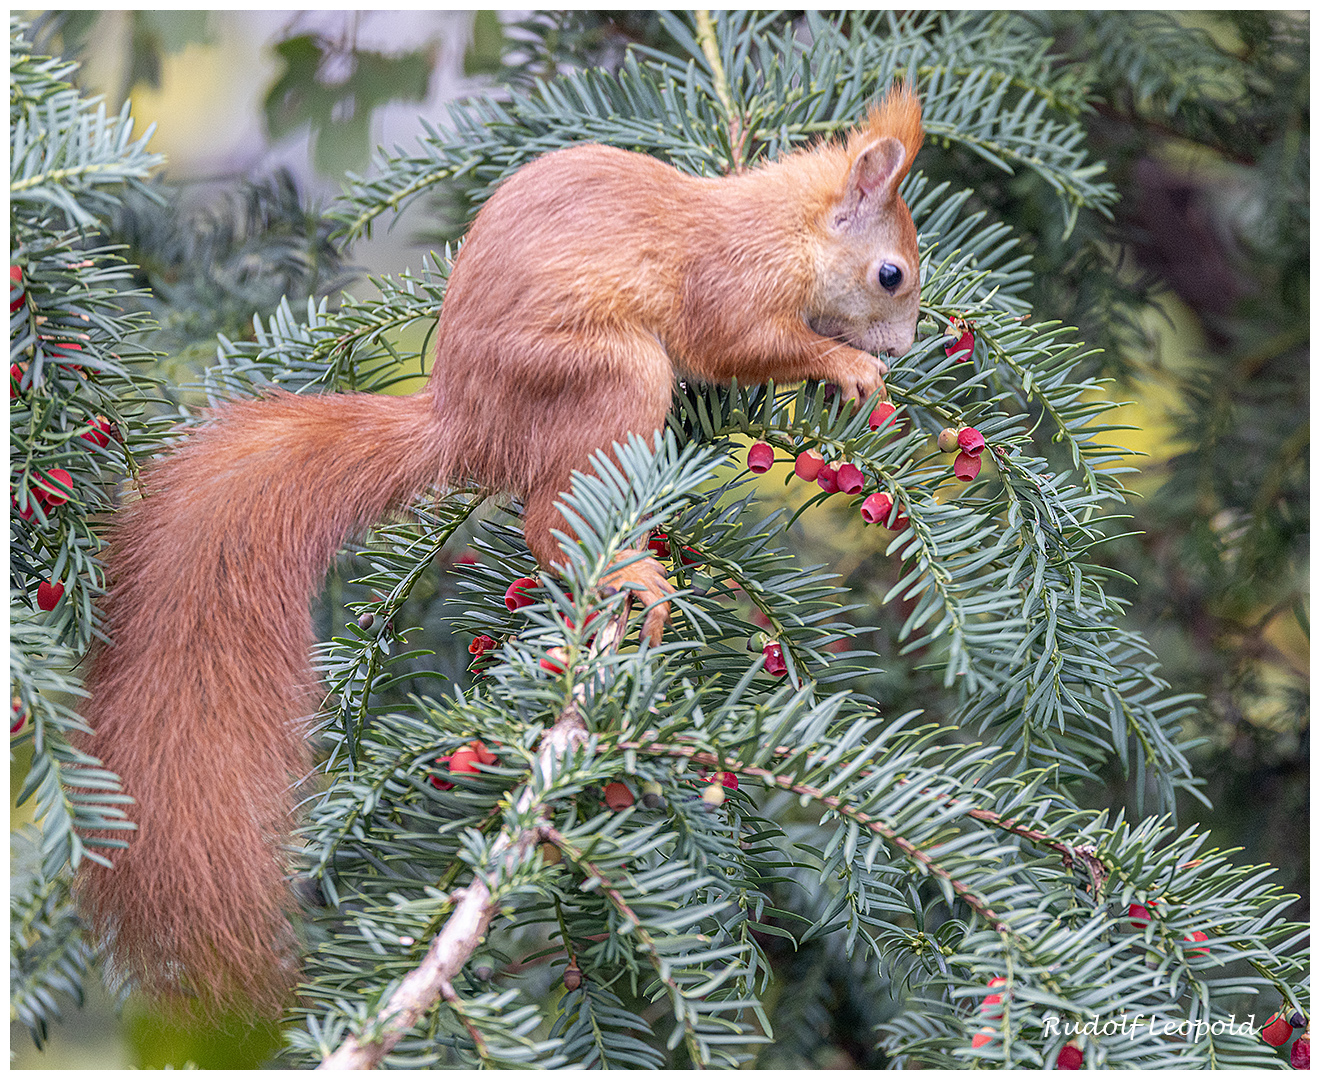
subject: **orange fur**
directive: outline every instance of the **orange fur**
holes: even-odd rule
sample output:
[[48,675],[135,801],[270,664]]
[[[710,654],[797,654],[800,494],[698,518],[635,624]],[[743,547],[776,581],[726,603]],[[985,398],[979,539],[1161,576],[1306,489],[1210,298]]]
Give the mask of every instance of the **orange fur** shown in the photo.
[[[91,659],[88,749],[123,777],[139,830],[110,871],[90,865],[78,882],[83,909],[124,977],[156,994],[217,1004],[248,997],[268,1011],[284,999],[297,971],[282,853],[292,818],[291,784],[309,767],[302,728],[320,693],[307,657],[313,639],[307,602],[343,541],[433,484],[469,478],[524,496],[527,544],[546,568],[560,555],[551,530],[565,526],[552,504],[598,448],[663,427],[675,376],[718,382],[828,378],[854,397],[881,390],[884,365],[868,350],[901,352],[911,344],[919,292],[915,228],[896,190],[921,138],[917,100],[904,88],[893,93],[846,142],[821,145],[734,177],[696,179],[648,157],[592,144],[561,150],[530,163],[507,180],[479,213],[455,262],[437,330],[434,369],[426,389],[410,398],[350,394],[303,398],[285,393],[223,407],[179,448],[144,471],[144,497],[123,507],[109,535],[106,613],[115,643]],[[880,289],[874,269],[884,262],[904,269],[901,287]],[[622,572],[655,583],[659,567]]]

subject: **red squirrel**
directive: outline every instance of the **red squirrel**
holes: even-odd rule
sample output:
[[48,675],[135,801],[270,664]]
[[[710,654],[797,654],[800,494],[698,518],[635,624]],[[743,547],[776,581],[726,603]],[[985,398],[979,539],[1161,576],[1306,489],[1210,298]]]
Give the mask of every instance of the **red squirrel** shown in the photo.
[[[292,785],[311,765],[303,724],[319,705],[309,601],[344,541],[434,485],[475,476],[486,489],[522,496],[526,542],[542,567],[552,569],[562,554],[551,530],[568,530],[553,504],[594,452],[663,427],[676,378],[716,383],[827,379],[858,400],[884,388],[882,354],[901,355],[913,344],[920,292],[917,233],[898,189],[922,141],[920,103],[906,85],[895,87],[843,141],[824,142],[730,176],[699,179],[648,156],[599,145],[575,145],[531,161],[504,181],[480,210],[455,261],[439,317],[432,372],[424,390],[407,397],[353,393],[301,396],[283,392],[227,404],[142,475],[143,496],[121,507],[108,533],[106,614],[113,643],[90,658],[87,749],[122,778],[137,829],[109,869],[85,863],[77,885],[81,907],[115,974],[156,996],[208,1006],[250,1002],[263,1011],[277,1011],[298,975],[284,846],[294,819]],[[658,602],[668,590],[662,566],[650,559],[617,572]],[[642,631],[658,639],[657,619]]]

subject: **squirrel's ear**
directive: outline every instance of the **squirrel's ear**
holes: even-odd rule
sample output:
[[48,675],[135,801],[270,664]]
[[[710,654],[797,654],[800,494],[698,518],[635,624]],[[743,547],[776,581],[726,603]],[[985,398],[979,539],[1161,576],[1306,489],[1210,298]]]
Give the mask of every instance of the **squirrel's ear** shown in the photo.
[[871,210],[880,208],[890,203],[897,194],[898,184],[907,171],[907,152],[902,142],[891,136],[882,136],[863,147],[853,160],[844,195],[836,211],[835,221],[841,224]]

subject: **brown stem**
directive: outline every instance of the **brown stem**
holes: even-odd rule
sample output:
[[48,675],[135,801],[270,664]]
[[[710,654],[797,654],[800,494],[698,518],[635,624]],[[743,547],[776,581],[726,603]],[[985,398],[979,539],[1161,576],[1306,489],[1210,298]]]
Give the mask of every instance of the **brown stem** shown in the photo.
[[[418,967],[409,973],[379,1012],[364,1027],[359,1035],[351,1035],[317,1067],[326,1070],[372,1069],[378,1066],[404,1036],[443,998],[449,1003],[469,1031],[478,1055],[485,1057],[485,1041],[468,1020],[452,982],[484,939],[491,921],[499,909],[499,898],[479,873],[468,886],[451,894],[458,901]],[[577,684],[553,726],[544,733],[539,751],[541,774],[550,776],[556,764],[574,747],[586,740],[587,730],[580,710],[584,689]],[[544,825],[513,831],[504,830],[491,845],[490,863],[497,868],[491,879],[496,884],[501,873],[519,865],[532,845],[541,841]],[[631,602],[630,596],[600,635],[593,651],[618,648],[624,635]],[[514,806],[520,817],[532,808],[536,797],[530,784],[524,786]]]

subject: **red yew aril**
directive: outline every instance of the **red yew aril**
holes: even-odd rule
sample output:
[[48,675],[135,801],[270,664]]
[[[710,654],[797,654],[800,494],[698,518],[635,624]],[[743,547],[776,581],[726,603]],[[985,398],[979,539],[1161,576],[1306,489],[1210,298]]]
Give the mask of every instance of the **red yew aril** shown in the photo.
[[565,672],[567,664],[567,651],[561,647],[553,647],[547,651],[547,656],[539,661],[539,667],[555,675],[561,675]]
[[1136,903],[1129,904],[1128,914],[1133,926],[1139,928],[1148,924],[1152,919],[1151,911],[1144,905]]
[[537,587],[538,583],[535,579],[527,577],[520,577],[512,582],[506,591],[504,601],[508,610],[512,611],[535,603],[534,599],[528,595],[526,590]]
[[836,470],[836,483],[838,490],[847,494],[857,494],[863,490],[865,477],[861,469],[850,463],[845,463]]
[[1299,1070],[1309,1070],[1309,1054],[1310,1040],[1309,1033],[1303,1033],[1293,1045],[1290,1054],[1290,1064],[1292,1068]]
[[956,457],[953,467],[954,476],[959,480],[966,482],[973,480],[978,475],[981,468],[981,460],[980,456],[961,451]]
[[837,476],[837,471],[835,467],[826,463],[821,468],[817,474],[816,479],[817,484],[827,493],[831,494],[838,491]]
[[42,477],[33,481],[32,489],[39,499],[51,507],[63,504],[68,501],[69,496],[56,485],[62,485],[66,488],[72,488],[72,478],[66,470],[60,468],[56,468],[51,470]]
[[860,512],[865,521],[870,524],[884,522],[891,512],[893,505],[892,498],[885,492],[876,492],[866,498],[861,505]]
[[718,774],[710,775],[701,777],[701,782],[709,784],[718,782],[728,789],[733,790],[738,790],[738,780],[736,774],[725,771]]
[[36,591],[36,598],[38,609],[49,612],[53,610],[64,594],[64,585],[59,582],[40,582]]
[[820,452],[814,448],[805,450],[798,454],[795,460],[795,473],[799,478],[809,481],[816,480],[821,469],[824,465],[824,459]]
[[768,444],[758,441],[749,448],[747,461],[748,467],[753,473],[763,473],[769,470],[774,462],[774,449]]
[[783,656],[782,646],[778,643],[769,643],[762,649],[765,660],[765,671],[769,674],[775,676],[783,676],[787,671],[787,666]]
[[98,416],[93,420],[89,430],[81,434],[81,438],[101,448],[107,447],[110,441],[112,429],[108,420],[102,416]]
[[[452,790],[455,785],[451,782],[442,778],[439,774],[433,774],[428,777],[429,783],[437,789],[443,791]],[[447,771],[452,757],[447,755],[436,759],[436,764],[444,766]]]
[[477,773],[480,757],[475,749],[470,746],[463,746],[454,752],[449,761],[449,772],[454,773]]
[[468,746],[476,755],[478,761],[484,765],[495,765],[498,761],[497,757],[481,740],[475,740]]
[[1261,1038],[1268,1044],[1274,1047],[1279,1047],[1285,1044],[1292,1035],[1293,1029],[1281,1014],[1275,1013],[1261,1031]]
[[633,794],[626,784],[619,781],[613,781],[606,784],[603,790],[603,799],[607,807],[613,811],[617,812],[631,807],[635,800]]
[[868,421],[871,430],[877,430],[889,421],[898,410],[892,403],[884,402],[879,404],[871,414]]
[[23,273],[21,267],[12,264],[10,269],[11,287],[11,299],[10,308],[12,316],[22,305],[27,293],[23,287]]
[[985,447],[985,441],[979,430],[971,427],[963,427],[957,434],[958,447],[967,454],[979,455]]
[[648,541],[648,549],[658,558],[669,558],[671,553],[667,535],[661,532],[657,532],[652,535]]
[[956,342],[945,347],[946,356],[951,357],[960,353],[965,354],[959,357],[960,362],[970,360],[974,348],[975,340],[972,331],[968,329],[963,331],[961,335]]
[[[1208,935],[1203,931],[1199,930],[1195,930],[1183,940],[1191,942],[1202,942],[1208,940]],[[1201,948],[1192,948],[1187,950],[1189,955],[1203,955],[1208,954],[1209,949]]]
[[975,1050],[990,1043],[995,1038],[995,1031],[991,1028],[987,1027],[982,1029],[974,1035],[971,1044]]
[[496,648],[497,644],[496,640],[488,635],[480,634],[475,637],[468,647],[470,654],[479,657],[486,652]]
[[1069,1044],[1060,1049],[1055,1068],[1067,1070],[1080,1070],[1084,1060],[1084,1055],[1078,1047]]

